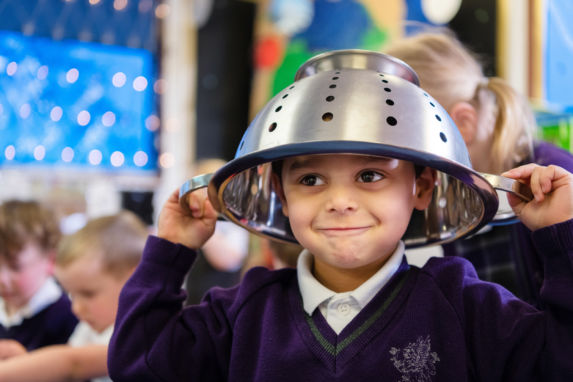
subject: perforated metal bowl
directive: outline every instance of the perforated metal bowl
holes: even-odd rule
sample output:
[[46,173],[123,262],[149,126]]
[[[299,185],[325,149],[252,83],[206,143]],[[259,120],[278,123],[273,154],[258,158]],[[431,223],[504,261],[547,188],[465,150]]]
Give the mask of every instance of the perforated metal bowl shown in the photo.
[[419,87],[417,74],[404,62],[381,53],[361,50],[345,50],[325,53],[310,59],[297,72],[294,83],[283,90],[269,101],[250,124],[240,143],[234,159],[215,172],[190,180],[181,187],[180,193],[182,205],[186,205],[186,195],[197,188],[208,186],[209,199],[223,216],[257,234],[283,241],[296,242],[271,182],[271,162],[298,155],[338,153],[349,153],[392,157],[431,167],[438,171],[438,181],[430,206],[424,211],[415,211],[403,240],[408,247],[447,242],[472,233],[495,217],[498,207],[498,198],[494,183],[500,178],[490,176],[489,181],[481,174],[472,169],[467,149],[457,128],[445,110],[429,94]]

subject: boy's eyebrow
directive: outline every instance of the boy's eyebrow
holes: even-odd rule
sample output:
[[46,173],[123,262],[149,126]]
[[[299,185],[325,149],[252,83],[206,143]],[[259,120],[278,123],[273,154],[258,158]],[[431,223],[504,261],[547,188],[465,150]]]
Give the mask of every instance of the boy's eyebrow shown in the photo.
[[[315,161],[322,159],[326,157],[326,156],[315,155],[317,156],[307,156],[294,159],[288,168],[288,170],[292,171],[311,166]],[[359,156],[363,161],[366,164],[370,162],[374,162],[374,161],[378,162],[382,161],[385,165],[394,161],[395,161],[395,158],[372,156],[363,155],[365,156]]]

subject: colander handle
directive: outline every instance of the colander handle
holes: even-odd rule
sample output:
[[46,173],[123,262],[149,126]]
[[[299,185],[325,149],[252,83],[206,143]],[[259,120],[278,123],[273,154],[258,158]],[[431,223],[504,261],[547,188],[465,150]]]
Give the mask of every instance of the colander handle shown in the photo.
[[533,199],[533,195],[530,188],[526,185],[516,180],[498,175],[488,174],[482,173],[481,175],[491,184],[494,189],[510,193],[518,197],[527,203]]
[[504,192],[513,194],[526,202],[528,202],[533,199],[533,195],[529,186],[513,179],[497,175],[481,173],[481,175],[487,180],[498,193],[499,201],[498,209],[495,216],[490,224],[497,225],[514,224],[517,220],[515,214],[506,199],[501,197],[500,193]]
[[190,210],[188,204],[188,200],[190,193],[191,193],[202,188],[206,188],[210,181],[213,176],[213,173],[206,173],[208,174],[203,174],[193,177],[187,181],[180,187],[179,194],[179,203],[182,208],[185,212],[190,214]]

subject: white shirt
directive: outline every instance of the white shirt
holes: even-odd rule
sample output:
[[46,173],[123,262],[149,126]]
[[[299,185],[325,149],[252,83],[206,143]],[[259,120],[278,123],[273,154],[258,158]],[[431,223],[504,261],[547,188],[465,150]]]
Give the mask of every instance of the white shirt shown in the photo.
[[386,284],[399,268],[404,254],[405,245],[401,240],[396,249],[383,266],[369,279],[353,291],[337,293],[325,287],[312,274],[313,257],[308,250],[304,250],[298,258],[297,268],[298,282],[303,301],[303,307],[306,313],[312,315],[317,306],[327,322],[338,335],[368,303]]
[[49,277],[42,285],[39,289],[32,297],[27,304],[22,307],[16,312],[10,316],[7,315],[6,310],[5,301],[0,297],[0,324],[6,328],[19,325],[21,324],[23,320],[33,316],[58,300],[62,294],[62,290],[53,277]]
[[[89,345],[108,345],[113,333],[113,324],[100,333],[96,331],[89,325],[86,322],[80,321],[73,332],[68,341],[68,345],[74,347],[79,347]],[[93,382],[113,382],[108,376],[104,377],[90,379]]]

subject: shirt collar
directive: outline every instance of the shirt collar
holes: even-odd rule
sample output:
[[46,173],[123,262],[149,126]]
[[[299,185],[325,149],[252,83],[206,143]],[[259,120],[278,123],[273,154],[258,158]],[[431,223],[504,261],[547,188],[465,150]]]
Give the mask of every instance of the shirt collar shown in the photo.
[[[303,307],[306,313],[311,315],[318,306],[325,301],[337,295],[337,293],[327,288],[323,285],[313,276],[312,271],[313,258],[311,253],[305,249],[299,256],[297,264],[297,270],[298,282],[303,301]],[[370,300],[382,289],[398,269],[403,259],[405,246],[401,240],[396,249],[383,266],[369,279],[356,289],[350,292],[344,292],[344,294],[349,295],[355,299],[361,308],[365,307]]]
[[30,318],[45,308],[58,300],[62,294],[62,290],[53,277],[49,277],[40,288],[25,305],[14,314],[9,317],[7,316],[5,306],[4,300],[0,298],[0,323],[5,327],[20,325],[24,319]]

